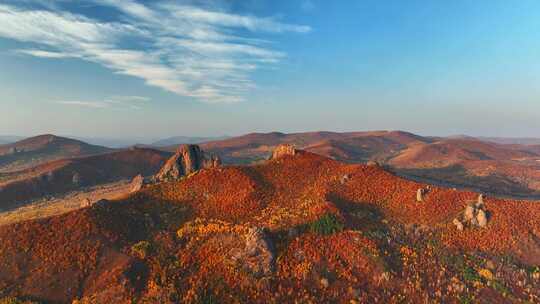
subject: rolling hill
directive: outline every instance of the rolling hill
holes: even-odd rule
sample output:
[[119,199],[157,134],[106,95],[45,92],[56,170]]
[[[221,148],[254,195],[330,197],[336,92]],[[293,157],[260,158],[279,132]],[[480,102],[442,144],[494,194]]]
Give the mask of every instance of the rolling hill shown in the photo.
[[0,145],[0,171],[10,171],[19,170],[32,167],[42,163],[66,158],[99,154],[113,151],[112,149],[104,147],[91,145],[80,141],[48,134],[50,135],[42,135],[29,138],[10,144],[4,145]]
[[433,139],[399,131],[374,131],[372,132],[351,132],[347,133],[327,132],[315,132],[286,134],[277,132],[269,133],[254,133],[219,141],[214,141],[201,144],[202,148],[206,151],[219,154],[226,163],[246,163],[266,159],[278,144],[291,144],[300,149],[305,149],[309,151],[316,151],[326,156],[335,157],[340,160],[365,161],[375,158],[380,159],[385,159],[409,145],[416,143],[429,143]]
[[[471,201],[476,201],[478,193],[428,185],[401,178],[376,165],[347,164],[304,151],[297,151],[292,155],[287,155],[255,165],[206,169],[180,180],[151,185],[128,197],[115,201],[105,201],[67,214],[0,227],[1,248],[0,253],[0,295],[58,303],[260,303],[314,302],[335,303],[536,303],[540,298],[540,285],[538,268],[540,248],[540,204],[536,202],[505,200],[487,197],[482,204],[490,217],[484,229],[468,226],[459,231],[453,223]],[[429,189],[421,203],[416,201],[417,189]]]
[[155,174],[171,154],[166,152],[149,149],[132,149],[109,153],[54,161],[42,164],[28,169],[0,174],[0,210],[6,210],[26,204],[30,200],[52,195],[64,193],[87,187],[113,182],[125,179],[130,179],[139,174],[145,176]]
[[[540,145],[501,144],[488,141],[482,141],[469,136],[437,137],[426,137],[400,131],[342,132],[315,132],[287,134],[278,132],[268,133],[253,133],[224,140],[208,142],[201,144],[204,150],[217,154],[228,164],[244,164],[255,163],[268,158],[274,148],[280,144],[293,144],[298,148],[346,162],[361,163],[376,161],[387,166],[400,175],[443,185],[466,188],[501,195],[527,197],[531,198],[540,197]],[[173,151],[176,147],[168,147],[163,150]]]

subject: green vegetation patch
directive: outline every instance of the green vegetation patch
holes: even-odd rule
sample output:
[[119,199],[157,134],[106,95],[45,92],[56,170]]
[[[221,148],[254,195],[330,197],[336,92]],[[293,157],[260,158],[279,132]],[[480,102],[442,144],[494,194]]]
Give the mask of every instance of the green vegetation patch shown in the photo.
[[322,235],[328,235],[342,231],[344,228],[344,224],[333,214],[328,213],[324,215],[317,220],[313,222],[308,225],[308,231],[315,233]]

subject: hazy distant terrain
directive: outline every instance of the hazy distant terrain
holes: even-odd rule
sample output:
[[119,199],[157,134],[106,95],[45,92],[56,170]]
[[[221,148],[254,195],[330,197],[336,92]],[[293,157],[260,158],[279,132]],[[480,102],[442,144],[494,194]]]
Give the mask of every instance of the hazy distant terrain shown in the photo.
[[152,143],[151,146],[157,147],[161,147],[177,145],[184,144],[197,144],[210,141],[221,140],[228,138],[227,136],[215,137],[198,137],[178,136],[174,136],[176,137],[172,137],[160,140]]
[[[390,167],[397,173],[414,178],[451,185],[476,189],[492,193],[521,196],[540,196],[540,145],[515,144],[524,140],[499,139],[509,144],[502,144],[467,136],[437,137],[422,136],[400,131],[371,131],[369,132],[314,132],[285,134],[277,132],[267,133],[253,133],[241,136],[215,140],[211,138],[179,136],[158,141],[153,144],[168,152],[175,152],[180,144],[202,142],[201,147],[206,151],[219,155],[225,164],[246,164],[266,160],[277,145],[287,143],[302,149],[342,161],[358,163],[375,161]],[[55,160],[121,151],[101,146],[90,145],[84,142],[51,135],[44,135],[26,139],[9,145],[0,145],[0,171],[14,171],[26,169]],[[9,178],[5,173],[0,179],[5,180]],[[526,143],[534,143],[534,139],[528,139]]]
[[525,138],[519,138],[497,137],[477,137],[478,139],[502,144],[507,144],[528,145],[540,145],[540,138],[531,138],[533,137]]
[[0,135],[0,145],[5,144],[7,144],[15,142],[19,140],[23,139],[23,137],[15,136],[4,136]]

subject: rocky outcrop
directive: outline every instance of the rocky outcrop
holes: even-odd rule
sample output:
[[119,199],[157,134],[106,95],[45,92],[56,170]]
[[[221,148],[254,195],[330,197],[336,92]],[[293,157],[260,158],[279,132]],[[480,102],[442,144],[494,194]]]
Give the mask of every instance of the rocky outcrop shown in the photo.
[[425,196],[431,191],[431,186],[428,185],[426,188],[420,188],[417,190],[416,197],[416,201],[418,202],[422,202],[425,200]]
[[277,159],[287,155],[294,156],[298,151],[293,145],[287,144],[282,144],[277,146],[274,150],[270,159]]
[[477,202],[471,202],[467,203],[465,209],[461,215],[453,220],[453,224],[455,225],[458,230],[462,230],[466,227],[471,227],[485,228],[488,223],[488,216],[483,200],[483,195],[479,195]]
[[86,198],[82,200],[80,205],[82,209],[83,208],[90,207],[92,204],[91,200],[88,198]]
[[381,164],[379,162],[372,160],[369,161],[365,164],[370,167],[381,167]]
[[202,149],[197,145],[182,145],[177,151],[174,156],[171,157],[161,169],[158,174],[154,177],[155,181],[159,182],[175,180],[205,168],[211,168],[220,166],[221,164],[219,157],[206,155]]
[[145,181],[144,177],[140,174],[133,178],[133,179],[130,186],[130,193],[138,192],[139,191],[143,188]]
[[72,177],[72,183],[77,186],[80,186],[82,184],[82,180],[80,174],[75,172]]
[[216,244],[220,246],[214,250],[219,254],[220,263],[230,265],[248,275],[258,278],[271,275],[274,270],[274,265],[275,255],[271,241],[266,234],[261,228],[244,225],[239,225],[217,220],[204,220],[198,219],[185,225],[177,232],[178,237],[188,243],[187,248],[198,248],[206,244]]

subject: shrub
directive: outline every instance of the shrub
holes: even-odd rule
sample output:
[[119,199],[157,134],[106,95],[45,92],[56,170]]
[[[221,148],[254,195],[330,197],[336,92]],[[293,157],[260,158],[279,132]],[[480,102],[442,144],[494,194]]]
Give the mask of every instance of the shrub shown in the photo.
[[21,300],[15,297],[6,297],[0,299],[0,304],[38,304],[37,302],[27,301]]
[[131,249],[132,253],[142,259],[146,258],[150,253],[152,247],[150,243],[147,241],[140,241],[132,246]]
[[309,231],[319,234],[324,235],[329,235],[343,230],[344,226],[342,222],[333,214],[325,214],[317,220],[308,225]]

